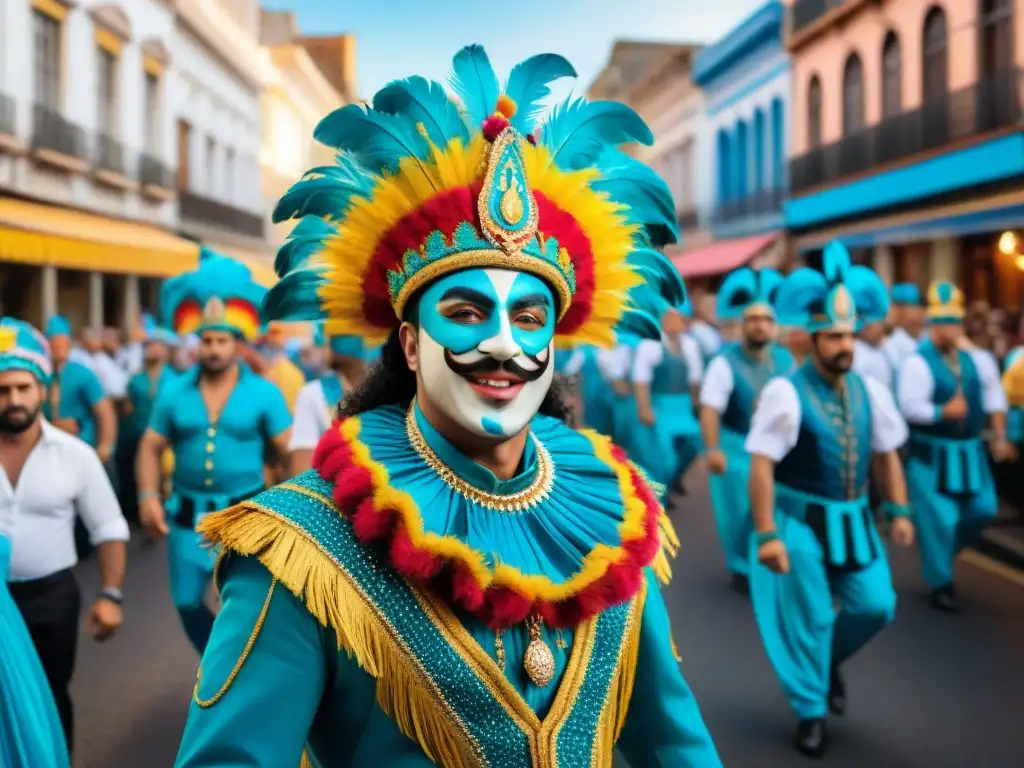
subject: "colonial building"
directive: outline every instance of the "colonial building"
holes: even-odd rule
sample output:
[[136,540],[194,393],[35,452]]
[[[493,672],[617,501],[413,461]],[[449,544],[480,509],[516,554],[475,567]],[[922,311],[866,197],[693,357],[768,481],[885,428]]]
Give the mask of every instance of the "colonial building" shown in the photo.
[[787,158],[788,132],[786,121],[790,84],[790,68],[782,37],[784,10],[780,2],[772,0],[737,25],[721,39],[704,48],[696,57],[692,79],[703,90],[706,119],[706,151],[699,152],[698,178],[713,180],[707,191],[713,202],[709,223],[716,242],[703,247],[689,248],[674,260],[681,273],[696,286],[701,279],[712,289],[716,278],[744,264],[782,267],[788,262],[788,245],[783,229],[782,207],[788,190]]
[[175,81],[171,74],[175,16],[171,4],[154,0],[137,0],[128,4],[74,3],[57,0],[4,0],[0,13],[0,297],[3,312],[39,324],[58,311],[69,316],[75,326],[133,325],[141,308],[152,308],[159,279],[196,265],[196,245],[175,235],[177,212],[172,169],[175,165]]
[[1016,0],[857,0],[794,0],[789,16],[787,42],[793,63],[793,156],[790,162],[793,200],[787,204],[786,218],[800,249],[812,248],[839,237],[892,281],[912,281],[924,286],[932,278],[952,278],[965,286],[970,296],[1017,312],[1024,286],[1017,236],[1024,225],[1024,147],[1021,118],[1023,46],[1015,42],[1024,9]]

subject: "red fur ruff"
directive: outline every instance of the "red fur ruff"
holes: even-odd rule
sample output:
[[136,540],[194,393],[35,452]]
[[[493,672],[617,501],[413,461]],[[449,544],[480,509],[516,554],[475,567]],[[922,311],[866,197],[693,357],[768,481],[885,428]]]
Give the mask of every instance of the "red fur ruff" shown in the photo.
[[[355,535],[361,543],[383,545],[392,566],[405,577],[420,583],[427,583],[447,599],[496,629],[511,627],[524,621],[534,611],[551,627],[572,627],[612,606],[630,600],[641,588],[644,570],[658,553],[660,545],[658,522],[661,510],[657,500],[636,468],[628,464],[634,492],[645,505],[644,535],[640,539],[624,541],[618,561],[608,567],[604,574],[565,599],[549,602],[510,586],[480,584],[468,564],[456,559],[449,559],[419,547],[413,542],[397,510],[377,506],[374,501],[373,477],[367,468],[356,463],[353,450],[341,433],[341,422],[335,422],[323,437],[314,454],[313,466],[324,479],[333,484],[333,497],[339,509],[352,523]],[[613,457],[621,464],[625,458],[624,452],[613,446]]]

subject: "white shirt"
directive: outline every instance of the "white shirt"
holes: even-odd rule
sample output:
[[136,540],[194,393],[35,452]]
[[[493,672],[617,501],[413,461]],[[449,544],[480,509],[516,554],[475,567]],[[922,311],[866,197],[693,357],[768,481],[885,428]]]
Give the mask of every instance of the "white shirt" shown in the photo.
[[141,342],[131,342],[126,346],[119,350],[115,358],[115,361],[122,371],[130,377],[141,370],[144,366],[143,345]]
[[100,380],[106,395],[113,398],[122,398],[126,396],[128,378],[125,372],[107,352],[99,352],[92,355],[94,371]]
[[586,361],[586,353],[580,349],[575,349],[563,369],[563,375],[569,377],[577,375],[582,369]]
[[321,381],[317,379],[304,385],[296,399],[289,447],[290,451],[315,449],[320,439],[330,426],[333,416],[333,406],[328,406]]
[[873,378],[891,390],[893,386],[893,369],[889,358],[884,350],[884,346],[875,346],[857,338],[854,342],[854,356],[852,370],[865,377]]
[[896,328],[883,343],[882,347],[889,360],[892,370],[900,371],[903,362],[910,356],[915,354],[922,339],[916,339],[903,328]]
[[[665,353],[664,342],[646,339],[638,343],[632,364],[632,382],[640,384],[650,384],[653,379],[655,369],[663,362]],[[690,387],[695,387],[699,385],[701,380],[703,365],[700,351],[694,339],[686,334],[678,336],[678,343],[683,357],[687,364]]]
[[93,355],[80,347],[73,347],[69,354],[69,360],[84,366],[94,373],[97,373],[95,361]]
[[80,439],[50,425],[45,419],[41,419],[42,436],[27,458],[16,487],[12,488],[6,473],[0,467],[0,531],[12,541],[12,556],[9,580],[20,581],[42,578],[77,565],[74,530],[76,513],[81,517],[94,546],[109,541],[128,541],[129,529],[107,475],[94,450]]
[[718,355],[712,359],[708,367],[704,372],[700,395],[700,405],[709,407],[718,414],[723,414],[728,405],[735,383],[732,367],[724,356]]
[[[936,405],[933,400],[935,382],[929,365],[921,355],[913,354],[903,363],[899,373],[897,399],[901,410],[907,421],[913,424],[932,424],[939,420]],[[982,406],[986,414],[1008,411],[1008,405],[998,365],[994,357],[985,350],[969,349],[969,353],[977,369],[982,389]]]
[[[801,403],[795,385],[787,378],[774,378],[762,389],[745,444],[748,453],[765,456],[778,463],[793,449],[798,441],[802,415]],[[863,380],[870,401],[872,428],[871,442],[873,451],[883,453],[896,450],[906,442],[908,435],[908,428],[897,408],[891,392],[872,378],[866,376]]]

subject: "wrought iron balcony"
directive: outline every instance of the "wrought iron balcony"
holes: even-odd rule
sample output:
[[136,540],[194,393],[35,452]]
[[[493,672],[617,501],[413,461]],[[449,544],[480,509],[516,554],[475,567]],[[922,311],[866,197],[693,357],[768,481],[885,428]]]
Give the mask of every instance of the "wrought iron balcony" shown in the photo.
[[740,198],[726,201],[718,204],[713,213],[712,222],[717,225],[729,223],[751,217],[781,212],[786,195],[786,190],[781,186],[757,191]]
[[259,238],[264,237],[264,220],[259,216],[195,194],[182,189],[179,193],[179,215],[184,219],[229,230],[237,233]]
[[4,93],[0,93],[0,135],[14,136],[16,133],[16,116],[15,103],[14,98]]
[[1022,124],[1021,71],[1014,70],[994,73],[966,88],[929,99],[920,107],[892,117],[831,144],[815,148],[790,161],[790,178],[793,193],[798,193],[857,174],[873,171],[885,165],[905,160],[925,152],[939,150],[952,143]]
[[36,104],[34,110],[34,125],[32,139],[32,144],[35,149],[47,150],[86,162],[89,158],[85,131],[79,126],[71,122],[58,112],[42,104]]
[[808,27],[831,10],[844,4],[848,0],[795,0],[792,6],[790,34],[796,33]]
[[143,154],[139,160],[139,181],[145,186],[169,190],[174,189],[174,172],[155,157]]
[[105,134],[97,134],[96,141],[94,167],[98,170],[109,172],[123,177],[127,175],[126,153],[123,144],[117,140]]
[[687,230],[699,228],[700,220],[699,212],[695,209],[691,207],[687,207],[678,212],[678,224],[681,230]]

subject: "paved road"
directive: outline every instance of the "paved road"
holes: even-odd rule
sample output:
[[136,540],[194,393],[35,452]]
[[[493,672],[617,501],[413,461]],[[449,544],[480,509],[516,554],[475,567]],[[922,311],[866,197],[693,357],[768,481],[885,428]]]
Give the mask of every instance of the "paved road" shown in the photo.
[[[850,713],[833,724],[829,768],[1015,768],[1024,764],[1024,579],[1012,580],[992,571],[985,561],[961,562],[959,576],[964,607],[958,616],[937,615],[925,605],[914,555],[896,554],[894,568],[901,600],[895,624],[847,667]],[[792,721],[758,639],[747,600],[729,592],[707,504],[704,478],[692,478],[691,500],[674,514],[684,545],[668,597],[686,675],[697,694],[727,768],[785,768],[806,763],[789,748]],[[195,675],[196,659],[177,624],[167,592],[163,547],[147,549],[133,542],[127,588],[128,622],[121,635],[103,646],[83,637],[74,689],[79,726],[76,768],[168,768],[172,765]],[[85,564],[80,573],[87,594],[97,581],[93,565]]]

